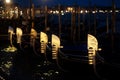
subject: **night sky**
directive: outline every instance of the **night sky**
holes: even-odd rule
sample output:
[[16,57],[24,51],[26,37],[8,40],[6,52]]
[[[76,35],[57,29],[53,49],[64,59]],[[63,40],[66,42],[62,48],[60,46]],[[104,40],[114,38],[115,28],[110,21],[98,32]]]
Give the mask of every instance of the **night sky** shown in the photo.
[[[89,2],[90,0],[32,0],[32,3],[36,4],[34,5],[36,6],[40,5],[45,6],[43,5],[53,6],[58,4],[67,5],[72,5],[76,3],[81,6],[88,6],[89,4]],[[112,0],[91,0],[91,6],[92,5],[105,6],[111,6],[112,4]],[[29,6],[29,0],[13,0],[13,1],[18,3],[22,5],[20,6]],[[114,0],[116,5],[116,7],[120,7],[120,6],[119,3],[120,5],[120,0]]]

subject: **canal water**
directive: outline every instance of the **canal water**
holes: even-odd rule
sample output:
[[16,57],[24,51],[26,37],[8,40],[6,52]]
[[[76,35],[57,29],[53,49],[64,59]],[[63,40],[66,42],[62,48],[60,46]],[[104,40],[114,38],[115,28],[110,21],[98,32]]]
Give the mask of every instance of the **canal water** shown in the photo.
[[[19,45],[15,44],[15,48],[16,46],[18,50],[15,52],[8,52],[4,51],[4,48],[7,48],[9,45],[9,41],[6,39],[2,38],[0,41],[0,77],[2,80],[6,79],[4,80],[73,80],[77,79],[82,80],[111,80],[120,79],[119,77],[120,69],[119,60],[120,62],[119,54],[115,54],[109,53],[111,54],[107,53],[110,52],[108,47],[105,56],[103,53],[99,53],[100,56],[98,56],[96,65],[89,65],[85,63],[75,61],[67,60],[63,59],[59,61],[59,62],[63,64],[59,64],[59,66],[55,60],[51,61],[47,61],[44,54],[37,53],[39,54],[37,55],[36,55],[32,48],[31,48],[27,42],[22,45],[23,50],[20,49]],[[103,47],[105,51],[106,48],[107,42],[105,46],[105,43]],[[70,51],[65,51],[70,53],[72,52]],[[71,53],[75,54],[74,52]],[[119,51],[118,49],[117,53]],[[102,58],[99,58],[100,57]]]

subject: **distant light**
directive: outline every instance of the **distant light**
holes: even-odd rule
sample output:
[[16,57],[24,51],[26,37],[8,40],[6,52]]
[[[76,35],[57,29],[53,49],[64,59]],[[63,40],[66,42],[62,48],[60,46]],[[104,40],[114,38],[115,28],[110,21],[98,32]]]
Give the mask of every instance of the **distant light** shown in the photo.
[[24,12],[20,11],[20,15],[23,15],[23,13]]
[[61,13],[61,15],[64,15],[64,13]]
[[119,10],[114,11],[117,12],[119,12]]
[[73,11],[73,8],[72,7],[68,7],[67,9],[69,12]]
[[92,11],[93,14],[97,12],[93,11]]
[[6,3],[10,3],[11,1],[10,0],[6,0]]
[[86,11],[85,9],[85,13],[88,13],[87,9]]
[[83,10],[81,10],[80,13],[83,13]]
[[106,9],[105,12],[108,12]]
[[0,8],[2,9],[4,7],[1,6]]
[[54,12],[59,13],[59,11],[57,10]]
[[104,13],[104,11],[103,10],[99,10],[100,13]]

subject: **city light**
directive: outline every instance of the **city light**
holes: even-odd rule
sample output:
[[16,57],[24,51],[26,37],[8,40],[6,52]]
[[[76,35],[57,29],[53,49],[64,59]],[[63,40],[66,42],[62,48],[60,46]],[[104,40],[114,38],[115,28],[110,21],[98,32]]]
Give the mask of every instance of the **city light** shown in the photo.
[[6,3],[10,3],[12,1],[10,0],[6,0]]

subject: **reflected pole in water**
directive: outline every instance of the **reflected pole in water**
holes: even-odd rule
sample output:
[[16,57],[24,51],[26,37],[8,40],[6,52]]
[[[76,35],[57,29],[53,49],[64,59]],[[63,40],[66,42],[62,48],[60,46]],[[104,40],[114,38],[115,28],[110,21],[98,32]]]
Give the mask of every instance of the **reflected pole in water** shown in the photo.
[[115,33],[115,4],[114,0],[112,0],[112,33]]
[[95,4],[94,9],[95,13],[94,14],[94,35],[96,35],[96,6]]
[[31,13],[32,4],[32,0],[29,0],[30,12],[29,10],[30,14],[29,13],[30,20],[32,18]]
[[112,46],[111,44],[112,48],[112,53],[114,53],[114,39],[115,27],[115,22],[116,24],[115,19],[115,4],[114,0],[112,0],[112,33],[111,40],[112,38],[111,42],[112,40]]
[[31,15],[32,21],[32,26],[30,27],[34,28],[34,4],[32,4],[32,17]]
[[59,37],[61,40],[61,5],[59,3],[58,7],[59,11],[59,18],[58,16],[59,20]]
[[75,5],[74,10],[72,10],[71,19],[71,39],[73,43],[75,43],[76,33],[76,7]]
[[88,29],[89,27],[88,32],[89,34],[91,31],[91,0],[87,0],[89,1],[89,23],[88,26],[89,24]]
[[106,19],[106,23],[107,29],[106,33],[109,33],[109,16],[107,11],[106,16],[107,16]]
[[48,30],[46,30],[48,26],[47,25],[48,18],[47,17],[47,12],[48,8],[49,7],[45,6],[45,32]]
[[80,6],[78,9],[78,41],[80,41]]

